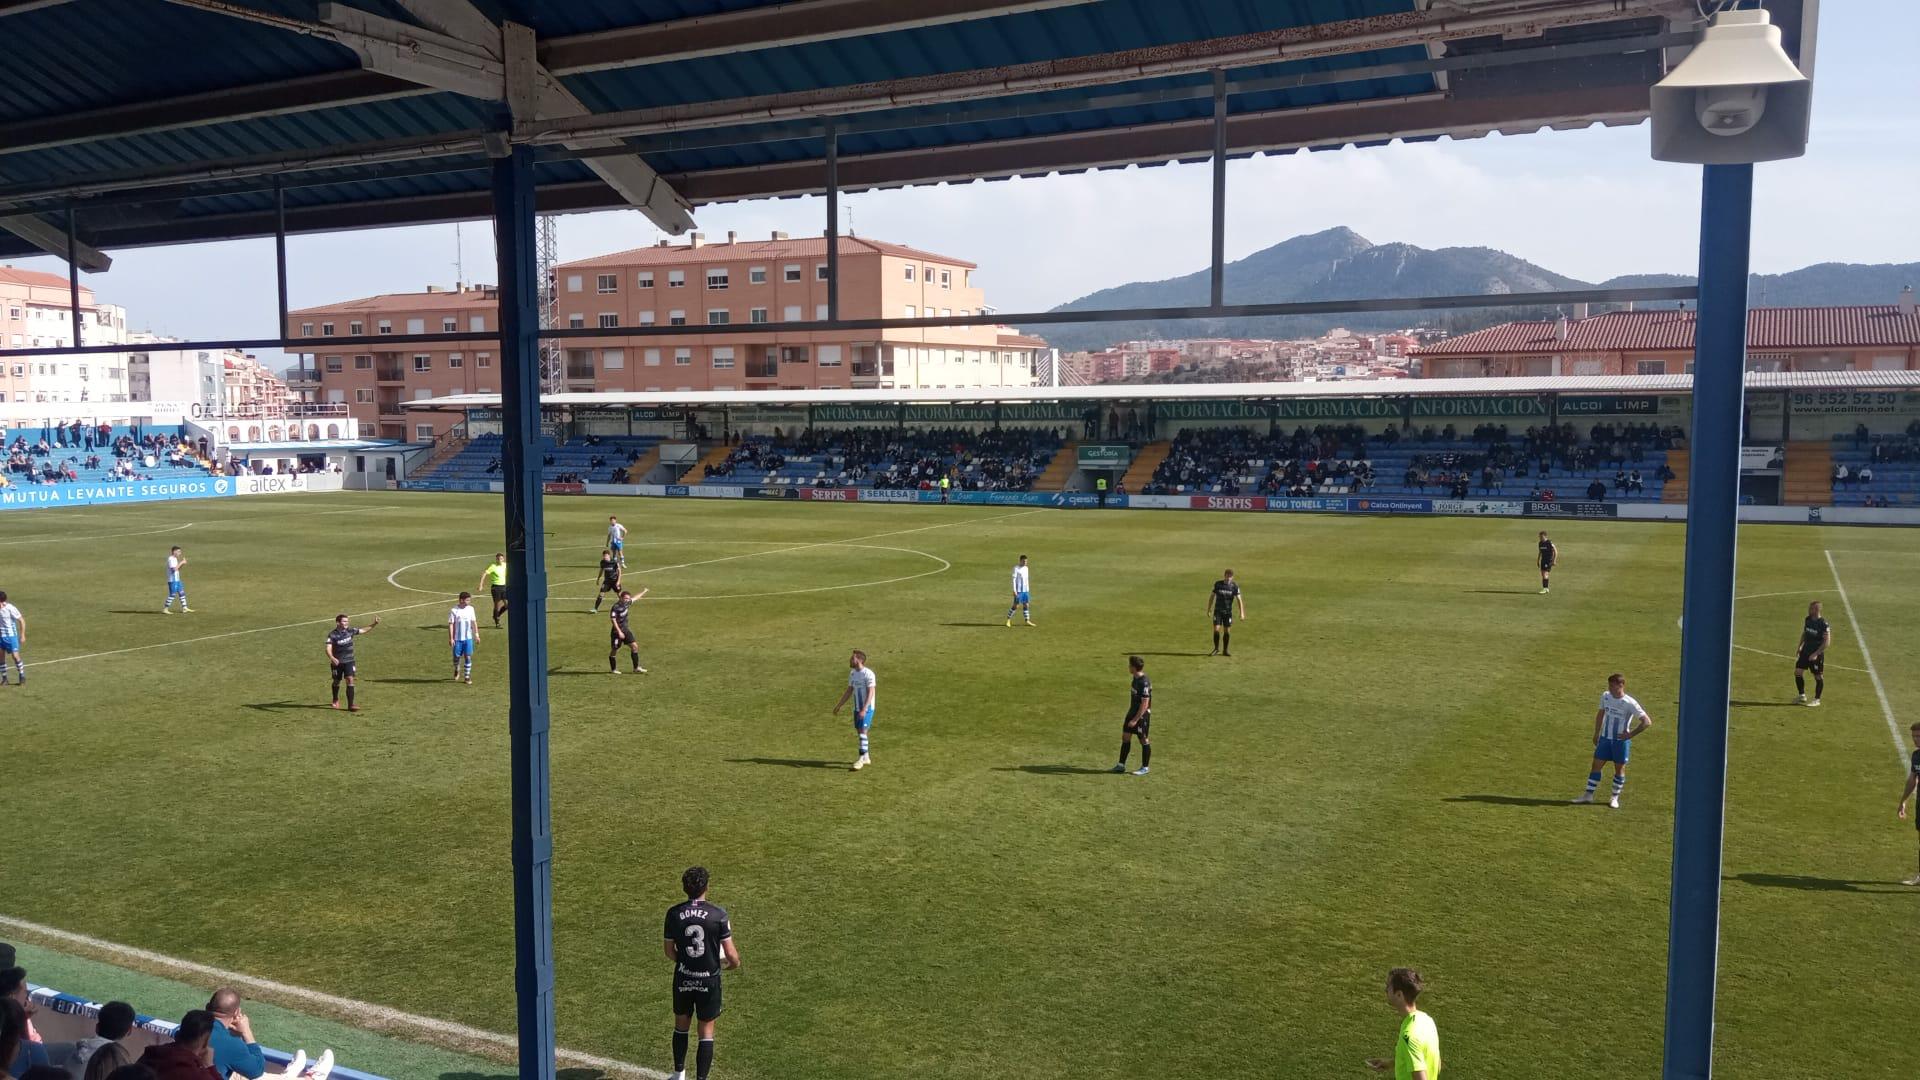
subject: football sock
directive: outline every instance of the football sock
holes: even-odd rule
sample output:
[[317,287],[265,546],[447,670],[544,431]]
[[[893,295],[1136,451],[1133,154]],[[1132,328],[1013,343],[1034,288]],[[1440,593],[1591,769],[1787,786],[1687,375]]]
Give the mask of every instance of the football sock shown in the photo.
[[355,707],[355,697],[356,689],[354,685],[349,683],[346,688],[346,697],[349,709]]
[[713,1038],[703,1038],[699,1040],[696,1053],[697,1075],[697,1080],[707,1080],[712,1066],[715,1048]]
[[1142,768],[1150,767],[1151,751],[1150,743],[1143,740],[1141,762]]
[[1586,792],[1591,795],[1597,788],[1603,776],[1600,771],[1596,770],[1591,772],[1587,781]]
[[1625,775],[1615,774],[1612,783],[1612,794],[1616,799],[1620,794],[1626,781]]
[[637,672],[641,667],[640,657],[636,651],[630,653],[631,663],[632,669]]
[[183,591],[179,596],[181,610],[186,610],[189,606],[187,596]]
[[1805,689],[1805,677],[1797,673],[1794,678],[1797,692],[1804,695]]
[[684,1071],[685,1062],[689,1040],[689,1033],[685,1031],[675,1030],[672,1039],[674,1069],[676,1073]]
[[1124,765],[1130,756],[1131,744],[1131,740],[1123,740],[1119,756],[1119,763]]
[[593,606],[593,609],[596,613],[600,608],[603,596],[603,594],[596,596]]
[[1222,632],[1221,639],[1221,647],[1223,652],[1230,652],[1230,641],[1231,635],[1230,631]]
[[331,700],[337,704],[340,698],[340,692],[341,680],[336,676],[332,681]]
[[1010,620],[1016,612],[1018,610],[1017,605],[1010,607],[1007,613],[1006,618]]
[[617,671],[617,650],[609,653],[608,661],[610,671]]
[[858,735],[859,754],[863,757],[869,755],[869,738],[867,733],[863,731]]
[[1220,632],[1216,629],[1213,633],[1213,645],[1216,650],[1220,647],[1221,639]]
[[1814,696],[1816,700],[1823,696],[1824,682],[1824,678],[1820,676],[1816,676],[1815,683],[1815,691]]

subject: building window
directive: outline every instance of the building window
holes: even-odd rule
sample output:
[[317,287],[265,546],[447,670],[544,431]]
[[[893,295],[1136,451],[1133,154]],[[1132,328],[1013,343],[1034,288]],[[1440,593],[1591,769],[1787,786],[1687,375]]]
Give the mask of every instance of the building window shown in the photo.
[[594,363],[592,350],[584,349],[568,349],[565,354],[566,376],[569,380],[591,380],[594,376]]
[[411,335],[425,334],[425,322],[424,318],[414,318],[407,321],[407,333]]
[[829,367],[840,366],[842,362],[842,347],[838,345],[820,345],[818,349],[818,364],[822,367]]
[[915,267],[912,265],[906,265],[903,267],[904,273],[904,279],[910,282],[915,280]]
[[415,441],[420,442],[428,442],[432,441],[434,437],[433,426],[429,423],[415,424],[416,437],[415,435]]
[[390,320],[383,319],[378,321],[377,326],[377,333],[381,335],[389,335],[393,332]]
[[620,349],[607,349],[602,351],[601,357],[602,361],[602,371],[624,370],[624,351]]
[[308,337],[314,336],[314,323],[301,323],[301,336]]
[[582,275],[574,274],[566,277],[566,291],[572,293],[577,293],[582,291],[583,287],[583,279]]
[[469,320],[469,326],[470,332],[477,333],[484,333],[486,328],[485,325],[485,317],[482,315],[472,315]]
[[904,313],[903,317],[909,319],[913,319],[918,317],[918,310],[916,306],[907,304],[904,308]]
[[669,325],[674,326],[685,326],[687,322],[685,311],[676,309],[669,312]]
[[940,314],[942,318],[946,318],[951,317],[952,314],[951,309],[945,308],[940,308]]
[[801,281],[801,267],[797,264],[788,264],[783,267],[783,281],[790,283],[796,283]]
[[584,315],[579,313],[573,313],[568,316],[568,328],[573,329],[584,328]]
[[821,281],[825,281],[829,279],[829,269],[828,264],[824,263],[816,264],[816,280]]
[[714,347],[711,352],[711,366],[715,369],[731,369],[735,367],[734,349],[730,347]]
[[780,346],[780,362],[785,363],[809,363],[809,358],[808,346]]
[[712,309],[707,311],[707,325],[726,325],[730,323],[730,312],[725,309]]
[[827,304],[819,304],[815,306],[814,317],[815,321],[826,321],[829,317]]
[[951,287],[951,275],[950,271],[942,269],[939,273],[939,284],[942,289],[946,289]]
[[654,273],[651,271],[642,271],[637,274],[636,279],[636,284],[637,288],[646,289],[652,289],[654,286]]
[[448,359],[448,367],[454,369],[459,369],[464,367],[464,356],[460,353],[450,353]]
[[654,367],[660,366],[661,362],[661,350],[658,348],[648,348],[644,350],[644,362],[645,366]]
[[415,354],[412,359],[413,371],[417,373],[422,373],[430,371],[431,367],[431,357],[427,354]]
[[749,278],[750,284],[762,284],[766,283],[767,277],[767,268],[763,266],[751,267],[749,271]]
[[343,370],[342,358],[337,356],[324,357],[325,370],[329,373],[341,373]]
[[355,391],[355,397],[356,403],[365,404],[371,403],[374,399],[372,388],[357,388]]
[[729,286],[729,272],[727,268],[711,268],[706,271],[706,287],[710,290],[726,290]]
[[442,319],[442,333],[452,333],[457,332],[457,318],[449,316]]
[[760,324],[768,322],[768,309],[762,307],[750,308],[750,323]]
[[478,353],[476,357],[476,367],[483,369],[490,368],[491,364],[491,357],[489,353]]
[[325,322],[320,324],[321,336],[326,337],[335,336],[335,324],[330,322]]
[[691,349],[686,347],[682,347],[675,350],[674,362],[676,366],[690,366],[692,363],[692,356]]
[[600,313],[598,317],[598,328],[617,328],[619,324],[618,314],[614,313]]
[[643,326],[650,326],[655,325],[655,312],[651,310],[646,310],[638,313],[638,325]]
[[783,308],[783,321],[790,322],[796,322],[801,321],[801,314],[802,308],[798,305],[788,305]]
[[349,336],[362,336],[364,333],[364,324],[360,321],[351,321],[349,324]]
[[667,280],[667,286],[670,288],[680,288],[685,286],[685,272],[680,270],[668,271]]
[[596,293],[601,294],[611,294],[617,292],[617,274],[598,274],[596,278]]
[[1666,362],[1662,360],[1638,360],[1637,365],[1637,375],[1666,375]]

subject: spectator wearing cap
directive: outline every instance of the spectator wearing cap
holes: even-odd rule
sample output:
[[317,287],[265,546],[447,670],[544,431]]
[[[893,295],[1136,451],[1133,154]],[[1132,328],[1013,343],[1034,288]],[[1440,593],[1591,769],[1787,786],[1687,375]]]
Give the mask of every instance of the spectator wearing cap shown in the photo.
[[220,987],[211,995],[205,1010],[214,1017],[214,1026],[210,1040],[215,1071],[224,1079],[236,1073],[251,1080],[257,1080],[265,1071],[265,1062],[261,1048],[254,1037],[249,1019],[243,1010],[241,996],[232,988]]
[[[115,1001],[102,1005],[96,1023],[94,1036],[83,1038],[69,1045],[55,1063],[63,1068],[69,1080],[85,1080],[94,1072],[104,1075],[113,1068],[131,1063],[132,1055],[120,1043],[131,1031],[135,1022],[135,1014],[131,1004]],[[99,1071],[90,1065],[96,1057],[113,1064]]]
[[213,1054],[209,1040],[216,1022],[212,1014],[204,1010],[192,1010],[185,1014],[179,1024],[173,1042],[148,1047],[137,1063],[152,1070],[157,1080],[222,1080],[213,1067]]

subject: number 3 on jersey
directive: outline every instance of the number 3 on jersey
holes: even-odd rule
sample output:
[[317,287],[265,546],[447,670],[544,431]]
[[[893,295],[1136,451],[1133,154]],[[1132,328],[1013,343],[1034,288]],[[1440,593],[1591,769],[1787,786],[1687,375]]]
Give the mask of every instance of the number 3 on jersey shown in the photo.
[[705,928],[697,923],[692,923],[682,928],[686,941],[682,948],[683,955],[688,958],[698,958],[703,956],[707,950]]

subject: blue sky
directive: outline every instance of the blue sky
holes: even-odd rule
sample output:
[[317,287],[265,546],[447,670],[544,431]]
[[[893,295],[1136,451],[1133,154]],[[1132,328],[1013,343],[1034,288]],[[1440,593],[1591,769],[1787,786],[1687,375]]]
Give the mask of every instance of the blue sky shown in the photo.
[[[1347,224],[1374,242],[1496,247],[1570,276],[1593,280],[1630,272],[1692,272],[1695,264],[1699,169],[1649,161],[1647,127],[1639,126],[1251,159],[1230,167],[1228,257],[1239,257],[1299,233]],[[846,199],[855,232],[972,259],[990,303],[1004,311],[1038,310],[1124,281],[1171,277],[1202,268],[1207,258],[1209,169],[1198,165],[864,194]],[[1758,168],[1754,269],[1773,273],[1821,262],[1920,262],[1920,3],[1915,0],[1825,0],[1819,34],[1813,136],[1807,157]],[[117,252],[114,270],[87,280],[103,299],[126,306],[132,325],[182,337],[271,336],[274,295],[271,240]],[[456,245],[453,225],[294,238],[289,241],[291,301],[295,307],[453,282]],[[708,236],[819,232],[824,222],[820,200],[802,199],[702,208],[696,216]],[[652,243],[661,235],[635,212],[611,212],[560,219],[561,258],[579,258]],[[460,229],[468,280],[493,281],[490,228],[476,221]],[[61,263],[50,259],[15,263],[64,273]]]

